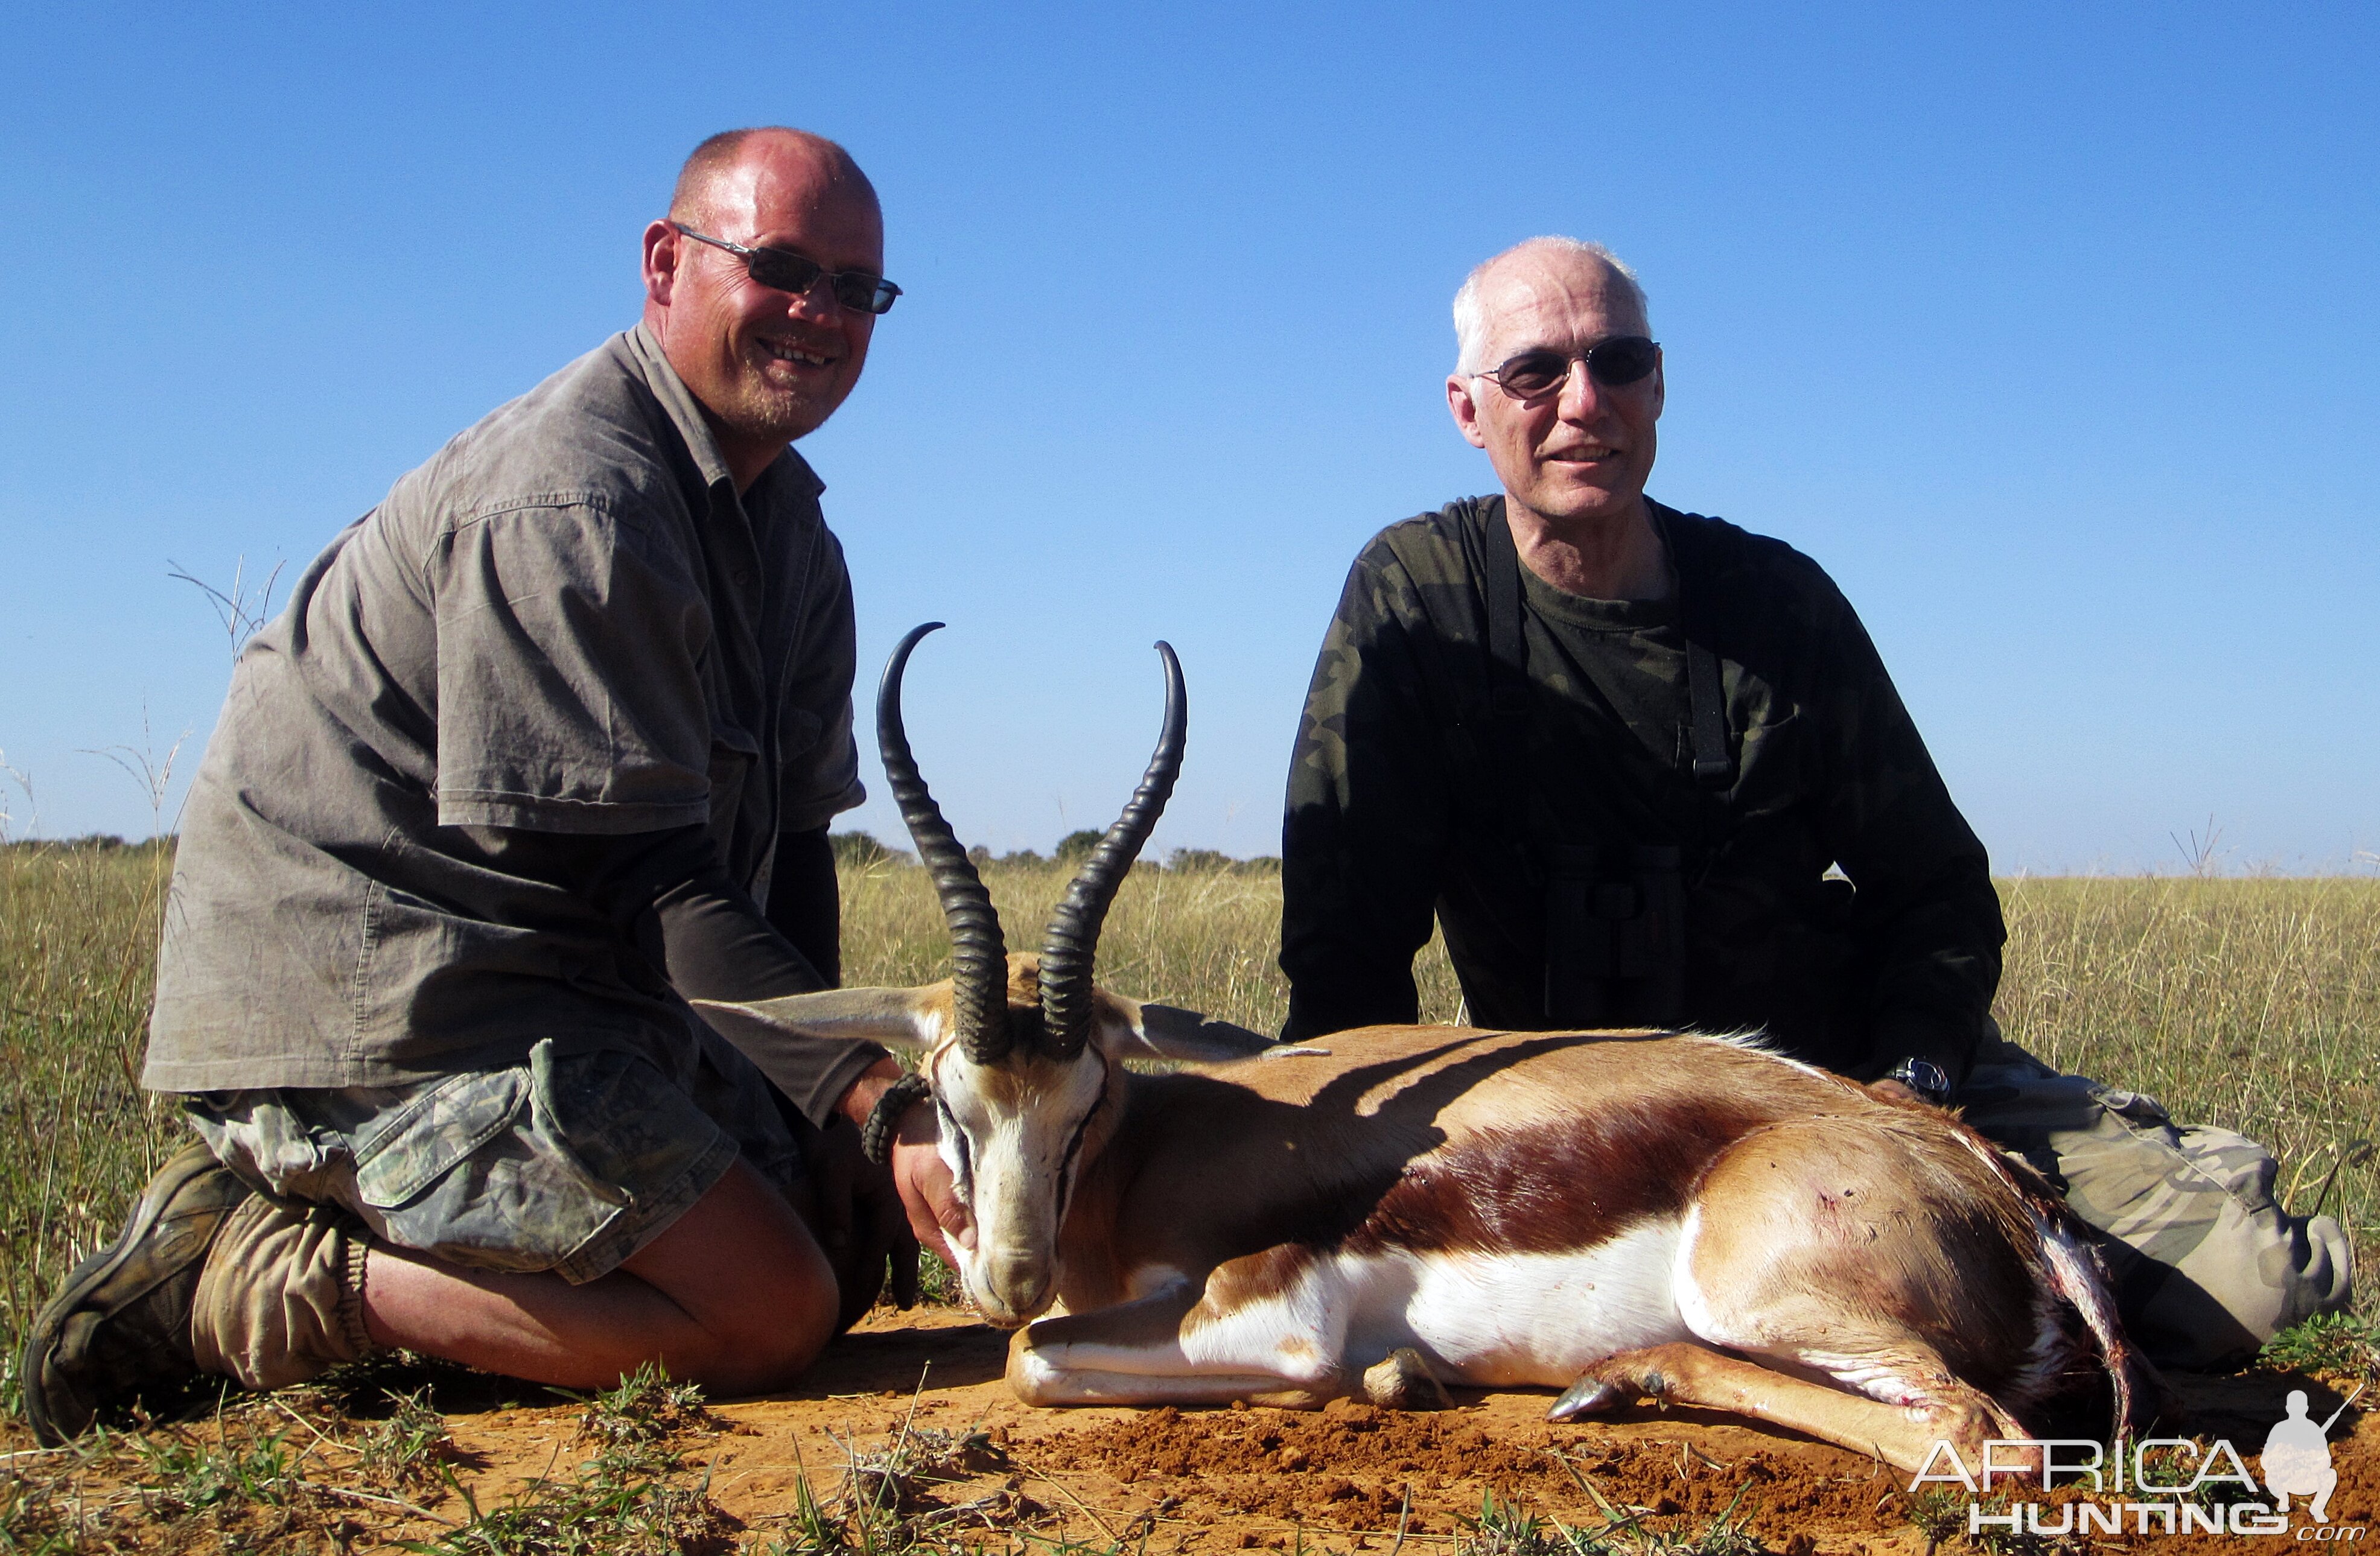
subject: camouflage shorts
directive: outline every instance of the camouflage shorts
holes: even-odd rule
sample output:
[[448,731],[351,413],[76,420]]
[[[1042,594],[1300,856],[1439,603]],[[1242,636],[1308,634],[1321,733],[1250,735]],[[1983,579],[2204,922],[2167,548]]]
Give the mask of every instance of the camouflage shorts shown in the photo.
[[601,1050],[561,1055],[551,1039],[539,1042],[524,1064],[387,1088],[287,1088],[196,1094],[188,1100],[193,1122],[219,1159],[250,1184],[286,1197],[338,1204],[356,1213],[380,1240],[458,1265],[497,1271],[552,1271],[578,1283],[607,1274],[660,1234],[722,1178],[740,1154],[769,1180],[788,1190],[803,1176],[799,1148],[767,1084],[743,1055],[708,1034],[699,1052]]
[[1966,1122],[2043,1173],[2083,1220],[2101,1232],[2127,1331],[2154,1360],[2169,1367],[2209,1368],[2238,1360],[2282,1329],[2315,1314],[2344,1309],[2350,1297],[2350,1244],[2334,1218],[2289,1216],[2273,1197],[2277,1161],[2264,1146],[2226,1129],[2176,1124],[2155,1099],[2055,1071],[2010,1041],[1987,1049],[1958,1097]]

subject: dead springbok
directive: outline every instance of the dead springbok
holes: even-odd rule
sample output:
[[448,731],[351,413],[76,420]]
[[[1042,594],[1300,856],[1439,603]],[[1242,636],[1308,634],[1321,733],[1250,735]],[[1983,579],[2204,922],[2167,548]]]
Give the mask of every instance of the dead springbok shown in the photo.
[[[1935,1442],[2025,1438],[2027,1419],[2070,1391],[2094,1390],[2126,1428],[2152,1376],[2124,1345],[2095,1255],[2058,1200],[1946,1112],[1893,1100],[1742,1040],[1645,1033],[1517,1033],[1415,1026],[1347,1031],[1324,1049],[1276,1047],[1258,1034],[1096,988],[1091,956],[1107,906],[1169,796],[1184,748],[1184,693],[1172,650],[1159,643],[1169,687],[1163,733],[1144,781],[1055,911],[1041,956],[1007,956],[990,897],[917,772],[899,715],[904,669],[922,626],[893,653],[879,696],[880,743],[896,799],[940,893],[954,943],[955,979],[918,990],[844,990],[710,1011],[832,1038],[868,1037],[918,1052],[939,1118],[941,1148],[972,1222],[954,1245],[966,1295],[1013,1339],[1007,1378],[1021,1398],[1042,1404],[1251,1402],[1309,1407],[1354,1392],[1384,1404],[1420,1403],[1445,1385],[1568,1387],[1549,1414],[1566,1419],[1649,1395],[1766,1419],[1914,1470]],[[1125,1060],[1233,1062],[1163,1074],[1128,1074]]]

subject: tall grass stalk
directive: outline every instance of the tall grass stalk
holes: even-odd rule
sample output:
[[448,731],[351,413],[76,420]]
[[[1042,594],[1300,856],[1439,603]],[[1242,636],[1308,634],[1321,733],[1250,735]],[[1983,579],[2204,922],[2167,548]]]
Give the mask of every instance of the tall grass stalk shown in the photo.
[[0,1368],[0,1404],[15,1407],[17,1355],[24,1327],[74,1260],[112,1239],[140,1186],[183,1139],[179,1107],[140,1090],[156,935],[173,856],[168,842],[114,847],[18,843],[0,846],[0,1335],[7,1348]]
[[[2157,1097],[2180,1122],[2232,1128],[2273,1148],[2282,1161],[2281,1199],[2302,1213],[2349,1141],[2380,1136],[2380,882],[2366,878],[2228,879],[2136,877],[2006,881],[2001,890],[2010,937],[1998,1012],[2006,1034],[2051,1064]],[[2369,1311],[2380,1224],[2380,1171],[2370,1160],[2340,1171],[2329,1202],[2357,1242]]]

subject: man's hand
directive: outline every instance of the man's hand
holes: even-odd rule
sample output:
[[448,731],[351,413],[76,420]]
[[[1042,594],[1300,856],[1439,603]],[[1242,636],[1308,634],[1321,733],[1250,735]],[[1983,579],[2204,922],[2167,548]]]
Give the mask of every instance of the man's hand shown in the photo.
[[[950,1245],[973,1247],[972,1222],[956,1196],[953,1175],[940,1156],[938,1122],[930,1101],[919,1100],[906,1109],[894,1134],[890,1177],[911,1236],[955,1269],[958,1265]],[[881,1096],[903,1074],[898,1064],[887,1058],[862,1074],[840,1104],[839,1111],[856,1124],[864,1124]],[[917,1282],[914,1255],[905,1270],[896,1266],[893,1277],[895,1297],[905,1307],[916,1299]]]
[[931,1103],[921,1101],[911,1106],[903,1116],[892,1152],[892,1175],[916,1239],[956,1270],[958,1262],[952,1250],[952,1243],[973,1249],[974,1236],[970,1217],[956,1197],[954,1178],[938,1149],[939,1124]]

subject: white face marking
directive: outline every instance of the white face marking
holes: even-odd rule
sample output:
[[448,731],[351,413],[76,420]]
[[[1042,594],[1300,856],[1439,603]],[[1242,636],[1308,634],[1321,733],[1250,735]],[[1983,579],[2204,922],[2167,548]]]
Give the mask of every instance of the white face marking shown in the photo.
[[1013,1328],[1046,1309],[1057,1290],[1057,1244],[1065,1203],[1084,1164],[1083,1130],[1111,1079],[1111,1067],[1094,1046],[1087,1046],[1073,1060],[1061,1065],[1036,1056],[1011,1056],[993,1065],[981,1067],[955,1050],[946,1052],[935,1070],[935,1094],[943,1130],[939,1149],[973,1218],[973,1245],[955,1247],[967,1296],[990,1322]]

